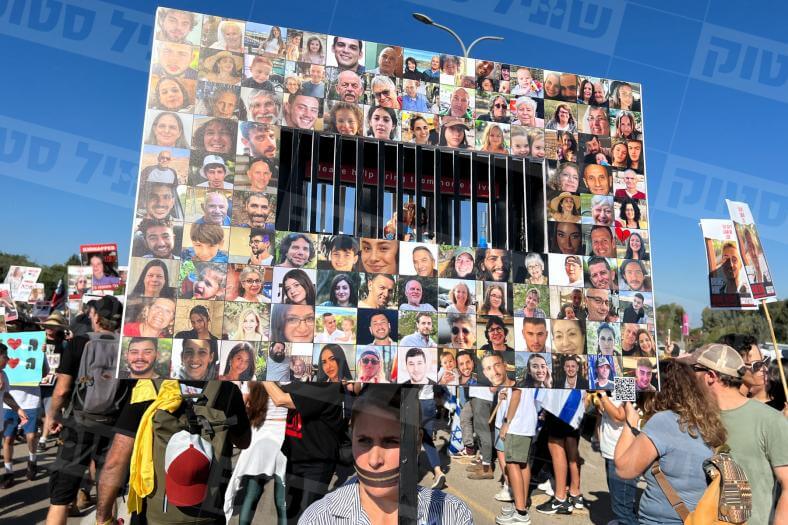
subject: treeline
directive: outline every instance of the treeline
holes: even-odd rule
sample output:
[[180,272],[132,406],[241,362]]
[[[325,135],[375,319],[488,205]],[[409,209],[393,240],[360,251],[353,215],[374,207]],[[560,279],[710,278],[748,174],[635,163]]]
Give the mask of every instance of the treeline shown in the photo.
[[0,252],[0,283],[4,280],[10,267],[15,265],[22,266],[41,267],[42,271],[38,281],[39,283],[43,283],[45,287],[45,292],[44,296],[48,301],[52,296],[60,279],[63,279],[65,287],[67,285],[66,281],[67,265],[81,265],[80,257],[74,253],[64,264],[56,264],[48,266],[40,264],[32,260],[27,255],[19,255]]

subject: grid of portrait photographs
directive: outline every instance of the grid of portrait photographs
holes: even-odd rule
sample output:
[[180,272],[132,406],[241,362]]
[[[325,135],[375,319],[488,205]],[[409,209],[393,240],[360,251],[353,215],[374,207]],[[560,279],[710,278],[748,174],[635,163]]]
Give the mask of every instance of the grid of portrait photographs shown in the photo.
[[[283,27],[158,8],[132,246],[119,377],[169,377],[199,380],[343,380],[365,382],[466,384],[461,371],[467,358],[475,364],[474,380],[483,385],[492,381],[482,373],[482,356],[501,352],[509,376],[525,387],[612,389],[615,376],[640,377],[639,369],[648,368],[648,379],[637,383],[642,391],[658,387],[643,149],[640,85],[510,64],[471,59]],[[280,130],[284,127],[518,156],[545,162],[548,253],[524,253],[508,250],[275,230]],[[189,19],[191,25],[170,23],[170,18]]]

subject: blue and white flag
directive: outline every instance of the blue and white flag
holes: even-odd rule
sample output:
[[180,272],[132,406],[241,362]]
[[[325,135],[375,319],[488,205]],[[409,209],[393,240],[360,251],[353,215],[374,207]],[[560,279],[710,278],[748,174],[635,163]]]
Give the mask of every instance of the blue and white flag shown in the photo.
[[569,389],[538,389],[536,396],[537,409],[543,409],[557,417],[574,428],[579,428],[585,412],[585,406],[584,401],[586,394],[585,390]]

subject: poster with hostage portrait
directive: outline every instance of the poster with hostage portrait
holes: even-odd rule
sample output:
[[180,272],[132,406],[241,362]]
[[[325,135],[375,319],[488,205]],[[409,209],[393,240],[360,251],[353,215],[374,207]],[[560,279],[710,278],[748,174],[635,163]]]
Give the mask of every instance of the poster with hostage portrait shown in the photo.
[[10,385],[15,386],[38,386],[43,376],[45,356],[45,332],[17,332],[0,334],[0,342],[8,348],[8,361],[5,369]]
[[28,300],[33,288],[41,272],[41,268],[37,267],[14,266],[9,267],[8,272],[5,277],[4,283],[8,284],[10,293],[14,301],[19,301],[24,302]]
[[[128,377],[156,376],[237,381],[313,381],[335,376],[362,383],[456,384],[472,360],[477,380],[496,385],[508,378],[544,388],[581,390],[636,369],[621,367],[619,355],[629,355],[634,345],[652,357],[655,298],[652,294],[650,242],[640,86],[619,81],[484,60],[465,59],[436,51],[404,49],[395,42],[361,41],[355,38],[159,8],[154,29],[144,127],[124,326],[124,348],[118,359]],[[546,161],[546,188],[526,214],[545,227],[537,240],[547,253],[517,251],[491,245],[489,223],[475,246],[465,238],[433,244],[442,225],[428,202],[415,203],[413,175],[406,171],[402,202],[386,201],[382,229],[313,227],[312,216],[328,208],[295,200],[279,170],[292,171],[294,129],[366,138],[366,142],[397,141],[491,154]],[[69,274],[69,304],[74,315],[85,312],[85,300],[107,293],[124,293],[114,251],[93,245],[84,250],[85,260]],[[763,266],[757,240],[750,249],[739,239],[745,283],[750,266]],[[477,217],[480,226],[491,217],[487,177],[481,177],[476,202],[488,210]],[[347,195],[341,217],[351,218],[353,196]],[[622,323],[650,330],[622,332]],[[327,176],[330,162],[317,168]]]
[[757,309],[742,261],[741,254],[733,222],[729,220],[704,219],[700,222],[706,248],[708,268],[708,279],[710,291],[710,308],[729,309]]
[[117,250],[117,244],[113,243],[107,244],[95,244],[81,245],[80,250],[82,266],[88,266],[91,268],[92,283],[91,289],[95,290],[115,290],[121,283],[118,267]]
[[754,218],[747,203],[726,200],[730,216],[733,222],[740,248],[742,260],[754,299],[776,298],[776,292],[760,239],[755,224]]

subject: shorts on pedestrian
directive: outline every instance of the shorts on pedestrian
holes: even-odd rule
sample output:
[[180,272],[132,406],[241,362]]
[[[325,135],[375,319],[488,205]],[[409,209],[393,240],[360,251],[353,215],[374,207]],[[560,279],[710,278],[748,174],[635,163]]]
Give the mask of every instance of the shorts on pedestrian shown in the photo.
[[547,430],[547,434],[549,438],[563,439],[568,437],[572,437],[579,440],[580,434],[580,429],[574,429],[573,427],[551,413],[545,411],[546,416],[545,421],[545,429]]
[[506,437],[505,462],[508,463],[514,463],[527,464],[529,459],[530,451],[532,440],[532,436],[522,436],[509,433]]
[[73,501],[82,482],[83,478],[87,476],[87,470],[92,459],[96,462],[96,471],[100,473],[108,450],[111,443],[111,438],[101,433],[77,424],[72,420],[67,420],[61,433],[63,441],[53,466],[50,471],[49,485],[50,504],[55,505],[67,505]]
[[495,450],[502,452],[504,452],[506,447],[506,446],[503,440],[501,440],[500,435],[500,430],[496,427],[494,430],[494,446]]
[[[16,434],[16,430],[20,422],[20,419],[16,412],[10,409],[4,409],[3,414],[3,436],[7,438],[12,437]],[[23,409],[28,419],[27,423],[22,427],[25,434],[35,433],[37,425],[38,408],[32,409]]]

